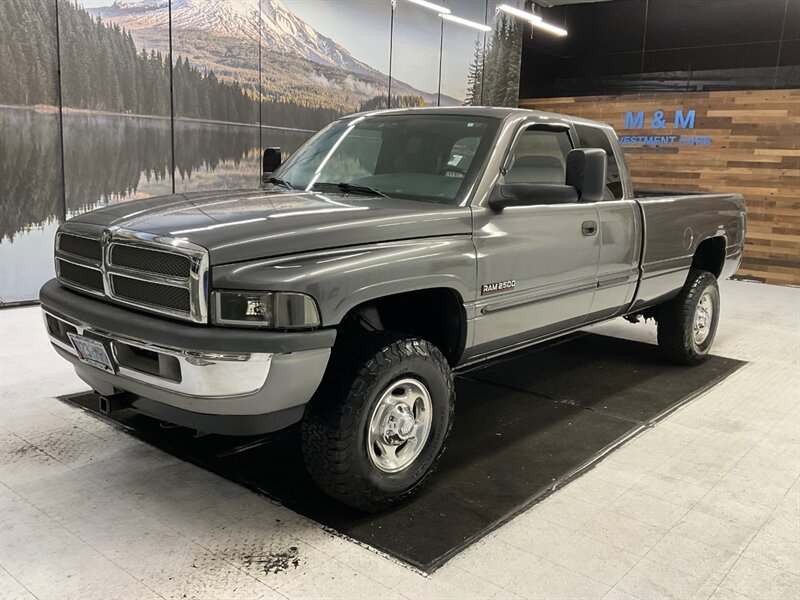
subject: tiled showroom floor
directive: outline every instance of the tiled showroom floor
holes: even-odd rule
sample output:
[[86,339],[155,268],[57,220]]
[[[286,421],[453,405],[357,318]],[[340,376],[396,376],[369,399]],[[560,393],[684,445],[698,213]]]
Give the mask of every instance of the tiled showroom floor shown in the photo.
[[[798,598],[800,590],[800,290],[739,282],[722,283],[723,313],[714,353],[750,361],[743,369],[617,451],[589,472],[459,555],[431,576],[423,576],[366,548],[327,533],[321,527],[245,489],[159,451],[53,398],[87,388],[48,346],[37,307],[0,310],[2,400],[0,404],[1,443],[0,474],[0,598],[323,598],[754,598]],[[654,328],[617,321],[597,328],[607,334],[653,341]]]

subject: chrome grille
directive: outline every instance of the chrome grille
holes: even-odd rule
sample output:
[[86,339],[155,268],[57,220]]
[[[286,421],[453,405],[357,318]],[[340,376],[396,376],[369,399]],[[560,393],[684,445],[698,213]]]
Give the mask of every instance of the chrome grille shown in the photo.
[[58,278],[81,288],[96,292],[103,293],[104,289],[103,280],[103,275],[101,270],[74,263],[58,257],[56,261]]
[[188,316],[191,310],[190,293],[188,289],[146,281],[118,275],[111,275],[111,287],[113,296],[137,303],[158,307],[165,307],[175,311],[185,312]]
[[59,231],[56,249],[56,263],[58,278],[64,285],[96,295],[103,295],[114,301],[160,314],[200,323],[207,323],[207,281],[209,266],[207,250],[186,241],[121,229],[103,231],[102,242],[98,231],[96,238],[81,232]]
[[110,261],[111,265],[132,269],[138,271],[189,279],[191,272],[191,259],[185,255],[181,255],[129,245],[112,244],[110,254]]
[[102,246],[99,239],[70,234],[63,233],[58,236],[58,249],[64,252],[99,262],[102,260]]

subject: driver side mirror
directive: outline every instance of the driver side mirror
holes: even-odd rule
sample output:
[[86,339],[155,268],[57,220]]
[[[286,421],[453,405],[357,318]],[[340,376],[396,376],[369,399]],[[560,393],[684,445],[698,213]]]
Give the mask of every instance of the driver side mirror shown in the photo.
[[607,154],[602,148],[586,148],[584,149],[574,149],[568,153],[566,161],[566,184],[575,188],[578,193],[580,202],[598,202],[603,200],[606,182],[607,162]]
[[607,164],[607,155],[603,149],[594,148],[574,149],[567,154],[565,184],[525,183],[502,184],[495,187],[489,200],[489,206],[496,210],[501,210],[508,206],[526,206],[573,203],[580,202],[597,202],[602,200],[605,188]]
[[278,147],[271,147],[264,150],[262,165],[262,175],[269,175],[282,165],[281,149]]

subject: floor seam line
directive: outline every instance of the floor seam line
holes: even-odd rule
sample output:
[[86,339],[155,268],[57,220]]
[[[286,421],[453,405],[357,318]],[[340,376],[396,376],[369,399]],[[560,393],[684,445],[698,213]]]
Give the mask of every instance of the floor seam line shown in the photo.
[[18,579],[4,566],[0,563],[0,568],[10,577],[22,588],[34,598],[38,600],[40,597],[35,594],[25,585]]

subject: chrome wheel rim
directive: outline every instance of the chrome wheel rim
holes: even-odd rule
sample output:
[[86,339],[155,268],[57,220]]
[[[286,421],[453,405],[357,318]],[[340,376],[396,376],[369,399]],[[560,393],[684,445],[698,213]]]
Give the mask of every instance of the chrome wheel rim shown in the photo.
[[700,345],[704,343],[709,336],[712,323],[714,307],[710,293],[704,293],[701,297],[695,310],[693,325],[693,337],[695,344]]
[[392,383],[382,394],[373,411],[368,425],[367,438],[367,450],[370,460],[375,467],[384,472],[391,473],[399,472],[412,464],[421,453],[430,433],[432,418],[432,403],[427,387],[415,378],[405,378]]

